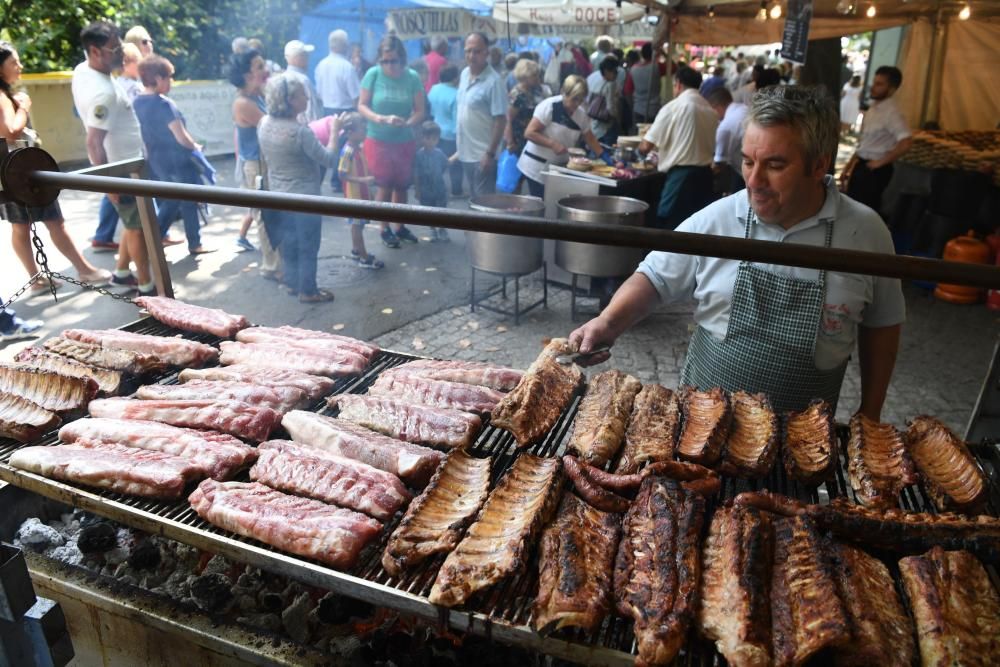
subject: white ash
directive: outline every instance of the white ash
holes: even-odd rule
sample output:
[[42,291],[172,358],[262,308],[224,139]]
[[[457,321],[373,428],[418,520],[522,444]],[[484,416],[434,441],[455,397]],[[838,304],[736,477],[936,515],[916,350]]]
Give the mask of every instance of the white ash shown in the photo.
[[22,547],[28,550],[40,553],[51,547],[59,547],[65,544],[66,539],[58,530],[43,523],[37,518],[32,517],[26,520],[19,528],[16,534],[14,542],[15,546]]
[[83,555],[76,546],[75,543],[71,545],[58,546],[45,552],[45,556],[70,565],[80,565],[83,560]]

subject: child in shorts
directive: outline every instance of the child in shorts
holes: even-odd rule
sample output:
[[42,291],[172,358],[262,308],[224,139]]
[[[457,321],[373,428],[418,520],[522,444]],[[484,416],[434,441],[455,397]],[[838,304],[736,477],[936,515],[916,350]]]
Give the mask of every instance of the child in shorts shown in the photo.
[[[343,188],[344,196],[349,199],[370,200],[370,188],[374,182],[374,176],[370,175],[368,165],[362,147],[366,134],[366,124],[364,119],[358,112],[350,112],[343,116],[341,122],[346,141],[341,152],[338,168],[338,175]],[[352,257],[361,267],[376,270],[384,267],[384,263],[366,250],[362,231],[368,220],[348,218],[348,223],[351,227]]]
[[[440,139],[441,128],[434,121],[425,121],[421,126],[420,136],[421,146],[414,157],[414,179],[418,201],[421,205],[446,208],[448,197],[444,178],[449,166],[448,157],[437,147]],[[447,242],[449,239],[447,229],[432,227],[432,242]]]

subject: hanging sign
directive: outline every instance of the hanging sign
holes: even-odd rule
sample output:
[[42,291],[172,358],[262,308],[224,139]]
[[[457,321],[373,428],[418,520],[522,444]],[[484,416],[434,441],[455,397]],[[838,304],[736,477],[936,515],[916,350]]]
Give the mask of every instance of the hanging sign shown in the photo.
[[812,0],[787,0],[787,14],[783,33],[781,55],[782,59],[801,64],[805,64],[808,44],[809,27],[813,11]]

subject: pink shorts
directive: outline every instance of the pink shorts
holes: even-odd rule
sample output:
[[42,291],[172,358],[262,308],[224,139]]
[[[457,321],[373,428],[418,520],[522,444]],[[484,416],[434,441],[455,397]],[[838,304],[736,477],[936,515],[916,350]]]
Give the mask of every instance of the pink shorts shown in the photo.
[[363,147],[366,159],[377,186],[392,189],[407,189],[412,182],[412,167],[416,150],[415,140],[403,143],[388,143],[368,137],[364,140]]

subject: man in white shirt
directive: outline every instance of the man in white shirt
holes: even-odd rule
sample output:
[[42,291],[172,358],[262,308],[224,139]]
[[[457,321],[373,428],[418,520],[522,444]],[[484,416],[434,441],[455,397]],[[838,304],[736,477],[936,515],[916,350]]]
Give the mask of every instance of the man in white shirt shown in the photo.
[[465,55],[467,66],[461,73],[457,99],[456,135],[458,159],[470,184],[473,196],[495,192],[497,149],[505,130],[508,99],[505,83],[499,74],[488,65],[488,39],[483,33],[473,32],[465,39]]
[[299,80],[308,94],[308,105],[306,111],[298,115],[300,122],[308,123],[323,117],[323,102],[308,76],[307,70],[310,56],[315,47],[311,44],[306,44],[299,40],[291,40],[284,46],[284,54],[287,65],[286,73]]
[[[81,32],[81,40],[87,59],[75,68],[72,79],[72,92],[77,113],[83,122],[86,133],[86,146],[90,163],[95,166],[142,156],[142,143],[139,126],[126,92],[112,81],[111,71],[122,66],[123,49],[117,28],[108,22],[99,21],[86,26]],[[111,283],[117,285],[135,287],[141,295],[156,295],[155,286],[150,276],[148,256],[134,197],[109,193],[108,197],[117,211],[123,225],[117,265]],[[129,271],[130,259],[135,262],[136,276]]]
[[731,194],[742,189],[744,185],[741,171],[742,155],[742,144],[744,131],[743,124],[748,109],[746,105],[734,102],[731,94],[727,88],[723,87],[712,90],[705,99],[719,117],[720,121],[716,135],[713,171],[717,178],[717,190],[723,194]]
[[841,189],[854,199],[880,213],[882,196],[891,179],[894,170],[893,162],[905,153],[912,143],[912,134],[893,97],[902,82],[902,73],[897,67],[884,66],[877,69],[869,93],[872,103],[863,116],[861,138],[857,150],[843,170],[840,177]]
[[[651,252],[600,315],[569,335],[583,353],[613,341],[646,316],[657,303],[694,299],[697,329],[690,343],[680,383],[706,389],[719,386],[729,391],[765,392],[777,411],[802,409],[817,397],[836,405],[848,360],[856,348],[861,372],[861,414],[878,421],[893,369],[906,307],[899,280],[837,272],[665,252]],[[743,145],[743,172],[748,188],[718,201],[684,221],[677,231],[796,244],[893,253],[891,234],[872,211],[840,193],[827,173],[838,142],[840,117],[824,95],[804,87],[774,86],[757,93],[750,108]],[[600,352],[589,363],[600,363],[610,356]]]
[[638,148],[644,156],[655,148],[659,154],[658,170],[667,174],[657,212],[657,226],[672,230],[685,219],[711,202],[713,197],[712,169],[718,117],[698,91],[702,81],[701,75],[685,65],[674,74],[674,99],[661,108]]
[[338,115],[345,112],[356,110],[360,92],[360,82],[357,73],[345,55],[349,47],[349,39],[346,31],[337,29],[331,32],[328,38],[330,53],[318,63],[315,71],[316,87],[323,104],[323,116]]

